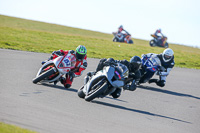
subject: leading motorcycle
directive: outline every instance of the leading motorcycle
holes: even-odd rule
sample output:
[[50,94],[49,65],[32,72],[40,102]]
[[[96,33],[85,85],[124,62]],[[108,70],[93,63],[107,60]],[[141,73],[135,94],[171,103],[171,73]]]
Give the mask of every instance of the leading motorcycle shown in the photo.
[[80,98],[84,98],[87,101],[91,101],[96,98],[102,98],[113,93],[117,88],[122,88],[124,85],[128,76],[129,72],[128,68],[124,65],[120,63],[114,63],[112,64],[104,67],[103,70],[99,71],[88,80],[85,80],[85,82],[83,86],[78,90],[78,95]]
[[76,60],[75,56],[69,53],[67,55],[61,56],[58,57],[52,60],[50,60],[43,64],[41,68],[39,70],[35,78],[34,78],[32,82],[36,84],[36,83],[40,82],[42,83],[47,82],[51,83],[57,81],[59,81],[60,77],[61,77],[66,74],[70,74],[70,73],[75,66],[76,62]]
[[159,40],[158,37],[153,34],[150,35],[154,38],[151,40],[150,40],[149,44],[151,45],[149,46],[155,47],[155,46],[167,48],[169,47],[169,44],[167,42],[167,37],[166,36],[162,36]]

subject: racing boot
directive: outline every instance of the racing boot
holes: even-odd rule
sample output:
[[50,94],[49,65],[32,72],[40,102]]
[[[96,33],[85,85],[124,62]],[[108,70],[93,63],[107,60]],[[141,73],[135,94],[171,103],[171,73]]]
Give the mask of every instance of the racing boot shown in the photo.
[[158,86],[163,87],[165,86],[165,80],[151,79],[148,81],[150,85],[150,83],[156,83]]
[[66,89],[67,87],[67,89],[71,87],[71,86],[72,85],[67,83],[65,78],[63,77],[61,77],[60,80],[61,84],[63,84]]

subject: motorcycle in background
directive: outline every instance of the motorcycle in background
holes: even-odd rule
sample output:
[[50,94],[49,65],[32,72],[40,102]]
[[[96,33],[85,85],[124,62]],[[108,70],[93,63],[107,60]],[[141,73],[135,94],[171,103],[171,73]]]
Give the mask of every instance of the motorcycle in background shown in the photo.
[[162,36],[159,40],[158,37],[153,34],[150,35],[155,39],[150,40],[150,43],[149,41],[150,46],[155,47],[155,46],[167,48],[169,47],[169,44],[167,42],[167,37],[166,36]]
[[[123,34],[124,38],[123,36],[123,41],[122,42],[126,43],[131,44],[133,44],[133,40],[131,38],[131,34],[127,33]],[[119,39],[115,36],[117,36],[117,32],[113,32],[112,34],[114,35],[113,42],[117,42],[121,42],[122,41],[119,41]]]
[[96,98],[102,98],[113,93],[117,88],[122,88],[124,85],[126,81],[126,78],[128,78],[129,72],[128,68],[124,65],[120,63],[112,63],[108,66],[106,66],[102,69],[104,70],[99,71],[89,79],[84,81],[86,82],[84,84],[78,91],[78,95],[80,98],[84,98],[87,101],[91,101]]
[[76,59],[75,56],[69,53],[67,55],[61,56],[58,57],[52,60],[50,60],[43,64],[41,68],[39,70],[36,76],[33,80],[32,82],[36,84],[36,83],[40,82],[43,83],[47,82],[51,83],[57,81],[59,81],[59,78],[66,74],[70,74],[71,70],[72,69],[74,68],[76,63]]

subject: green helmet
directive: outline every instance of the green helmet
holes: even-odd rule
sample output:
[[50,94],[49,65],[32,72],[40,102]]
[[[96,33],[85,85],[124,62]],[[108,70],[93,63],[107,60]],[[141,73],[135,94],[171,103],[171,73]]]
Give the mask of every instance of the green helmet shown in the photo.
[[76,58],[79,60],[83,60],[87,52],[87,50],[85,46],[81,45],[79,45],[76,49]]

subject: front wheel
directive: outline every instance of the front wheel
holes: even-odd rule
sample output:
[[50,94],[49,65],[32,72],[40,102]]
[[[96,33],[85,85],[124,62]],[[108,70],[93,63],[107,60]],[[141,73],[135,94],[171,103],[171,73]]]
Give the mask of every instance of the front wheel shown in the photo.
[[33,83],[35,83],[35,84],[39,82],[47,77],[48,77],[55,73],[56,72],[52,69],[50,69],[45,72],[41,74],[37,77],[33,79]]
[[80,98],[84,98],[85,96],[84,92],[83,91],[84,86],[82,86],[78,91],[78,95]]
[[102,84],[104,85],[98,86],[95,88],[90,90],[90,91],[86,97],[85,95],[85,100],[87,101],[91,101],[95,98],[102,94],[104,92],[106,92],[104,91],[108,88],[108,84],[107,81]]

